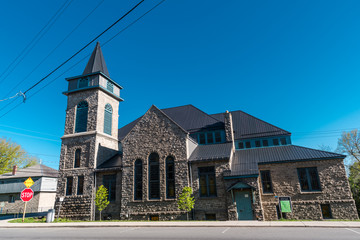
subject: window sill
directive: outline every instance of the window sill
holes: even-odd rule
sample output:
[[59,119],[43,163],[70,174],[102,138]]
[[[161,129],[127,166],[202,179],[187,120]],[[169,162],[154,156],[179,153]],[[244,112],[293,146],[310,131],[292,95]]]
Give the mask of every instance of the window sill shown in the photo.
[[320,191],[300,191],[300,194],[321,194],[324,192]]
[[262,193],[263,196],[274,196],[276,194],[274,193]]

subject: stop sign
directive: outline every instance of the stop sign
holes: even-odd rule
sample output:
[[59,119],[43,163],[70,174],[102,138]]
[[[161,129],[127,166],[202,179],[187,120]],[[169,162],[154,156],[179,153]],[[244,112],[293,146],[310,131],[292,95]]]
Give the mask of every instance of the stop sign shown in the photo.
[[28,188],[26,189],[24,189],[21,193],[20,198],[25,202],[27,202],[31,200],[33,196],[34,193],[32,189]]

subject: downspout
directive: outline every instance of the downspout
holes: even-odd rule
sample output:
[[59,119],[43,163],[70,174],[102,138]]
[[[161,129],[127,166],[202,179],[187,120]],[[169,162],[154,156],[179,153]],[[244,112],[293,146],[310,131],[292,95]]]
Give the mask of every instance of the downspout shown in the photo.
[[96,187],[96,173],[94,170],[94,189],[93,187],[94,191],[92,195],[94,196],[92,196],[93,200],[93,210],[92,217],[92,221],[95,221],[95,217],[96,209],[95,203]]
[[[189,168],[189,175],[190,185],[191,189],[193,189],[192,174],[191,162],[190,161],[188,162]],[[195,212],[195,208],[193,208],[192,213],[192,218],[194,221]]]

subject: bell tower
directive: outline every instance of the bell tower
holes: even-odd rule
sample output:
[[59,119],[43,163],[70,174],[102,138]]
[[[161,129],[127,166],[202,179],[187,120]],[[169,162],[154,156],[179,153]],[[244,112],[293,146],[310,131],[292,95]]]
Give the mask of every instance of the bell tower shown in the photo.
[[57,208],[59,205],[59,199],[63,197],[61,208],[60,216],[75,219],[93,219],[92,213],[94,209],[95,187],[95,169],[106,160],[118,153],[119,149],[118,132],[118,114],[119,102],[123,101],[120,96],[121,86],[111,79],[99,43],[97,43],[88,62],[82,75],[68,78],[68,90],[62,94],[67,95],[67,102],[66,117],[64,135],[62,141],[59,170],[59,176],[56,203]]

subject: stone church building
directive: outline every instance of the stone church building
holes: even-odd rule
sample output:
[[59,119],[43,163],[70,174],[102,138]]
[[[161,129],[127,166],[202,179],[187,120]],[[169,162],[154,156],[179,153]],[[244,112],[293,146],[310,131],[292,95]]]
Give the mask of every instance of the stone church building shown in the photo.
[[[65,130],[62,140],[56,208],[60,206],[59,197],[64,197],[61,203],[60,217],[94,220],[99,218],[94,201],[96,189],[103,184],[108,190],[110,203],[103,213],[104,218],[138,220],[167,220],[186,219],[186,212],[180,211],[177,206],[178,197],[184,187],[189,185],[194,191],[195,207],[189,215],[196,220],[275,220],[282,216],[291,219],[358,219],[356,209],[347,178],[343,161],[344,155],[297,146],[291,143],[291,133],[241,111],[208,114],[191,105],[162,109],[152,106],[144,115],[118,130],[119,103],[123,101],[120,95],[121,86],[111,79],[99,44],[97,44],[82,75],[68,78],[68,89],[64,93],[67,97]],[[280,212],[279,199],[284,197],[291,201],[291,211],[285,214]]]

